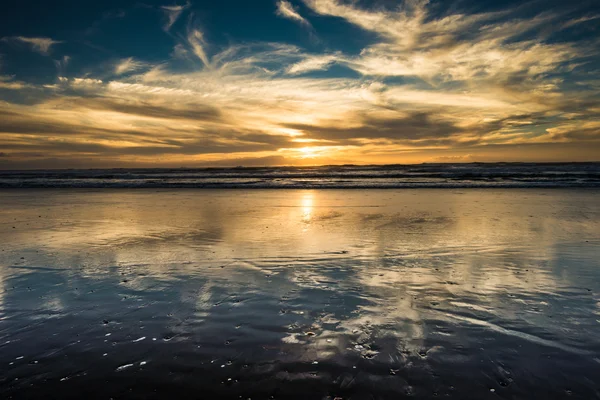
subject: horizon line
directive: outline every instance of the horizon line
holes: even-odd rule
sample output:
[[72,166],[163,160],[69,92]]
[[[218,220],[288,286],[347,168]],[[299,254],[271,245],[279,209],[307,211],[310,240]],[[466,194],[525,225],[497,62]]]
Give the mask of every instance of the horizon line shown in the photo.
[[271,168],[275,169],[292,168],[297,169],[316,168],[339,167],[380,167],[403,166],[438,165],[496,165],[500,164],[521,165],[555,165],[578,164],[600,164],[600,160],[595,161],[547,161],[539,162],[517,161],[481,162],[480,161],[464,162],[432,162],[412,163],[362,164],[325,164],[303,165],[265,165],[245,166],[241,165],[235,166],[204,166],[190,167],[186,166],[172,167],[109,167],[103,168],[95,167],[87,168],[83,167],[79,168],[51,168],[43,169],[39,168],[25,169],[0,169],[0,173],[11,172],[21,172],[26,171],[30,172],[43,171],[66,171],[121,170],[183,170],[238,169],[254,169]]

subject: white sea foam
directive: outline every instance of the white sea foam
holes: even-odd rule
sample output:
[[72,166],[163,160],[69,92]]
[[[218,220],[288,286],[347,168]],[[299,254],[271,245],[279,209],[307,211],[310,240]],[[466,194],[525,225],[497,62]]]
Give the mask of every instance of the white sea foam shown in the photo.
[[0,187],[86,187],[91,188],[114,187],[139,188],[147,187],[158,188],[175,188],[182,187],[205,188],[422,188],[447,187],[451,188],[488,187],[600,187],[600,163],[556,163],[548,164],[520,163],[493,163],[487,164],[474,163],[468,164],[375,165],[365,166],[281,167],[245,168],[163,169],[68,170],[30,171],[0,171]]

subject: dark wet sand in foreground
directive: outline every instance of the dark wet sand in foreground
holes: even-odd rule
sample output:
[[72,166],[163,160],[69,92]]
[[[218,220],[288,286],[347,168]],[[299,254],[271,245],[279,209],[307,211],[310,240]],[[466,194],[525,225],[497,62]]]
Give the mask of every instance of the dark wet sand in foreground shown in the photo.
[[356,191],[344,190],[3,190],[0,198],[0,397],[19,399],[149,399],[170,398],[193,399],[397,399],[401,398],[510,399],[600,399],[600,190],[473,189],[469,190],[433,189]]

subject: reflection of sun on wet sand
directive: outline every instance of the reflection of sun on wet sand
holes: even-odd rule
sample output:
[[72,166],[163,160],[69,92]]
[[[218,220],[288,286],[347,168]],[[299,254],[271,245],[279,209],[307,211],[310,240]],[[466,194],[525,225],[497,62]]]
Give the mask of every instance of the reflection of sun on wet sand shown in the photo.
[[[309,398],[311,393],[365,393],[382,397],[410,393],[419,398],[456,393],[486,397],[492,389],[507,396],[577,387],[583,397],[594,398],[590,383],[600,371],[598,329],[598,238],[600,209],[594,191],[530,190],[461,190],[349,191],[339,190],[239,191],[215,190],[119,191],[87,192],[46,190],[21,192],[31,200],[22,203],[17,190],[2,198],[1,218],[11,224],[0,224],[0,304],[1,362],[8,367],[2,394],[47,393],[54,381],[72,390],[93,384],[107,399],[126,390],[122,377],[135,377],[136,391],[150,396],[177,376],[179,388],[209,390],[213,398],[255,395]],[[43,366],[45,382],[38,378]]]
[[302,221],[306,223],[310,223],[311,221],[312,214],[313,210],[314,194],[313,192],[308,192],[302,196]]

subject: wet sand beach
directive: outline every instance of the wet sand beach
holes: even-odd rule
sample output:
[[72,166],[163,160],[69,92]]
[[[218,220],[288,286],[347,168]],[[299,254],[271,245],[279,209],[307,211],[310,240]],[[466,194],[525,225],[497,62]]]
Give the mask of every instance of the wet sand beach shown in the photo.
[[596,189],[424,189],[356,190],[34,189],[4,189],[0,199],[0,397],[18,399],[149,399],[170,398],[193,399],[396,399],[400,398],[511,399],[600,399],[600,192]]

